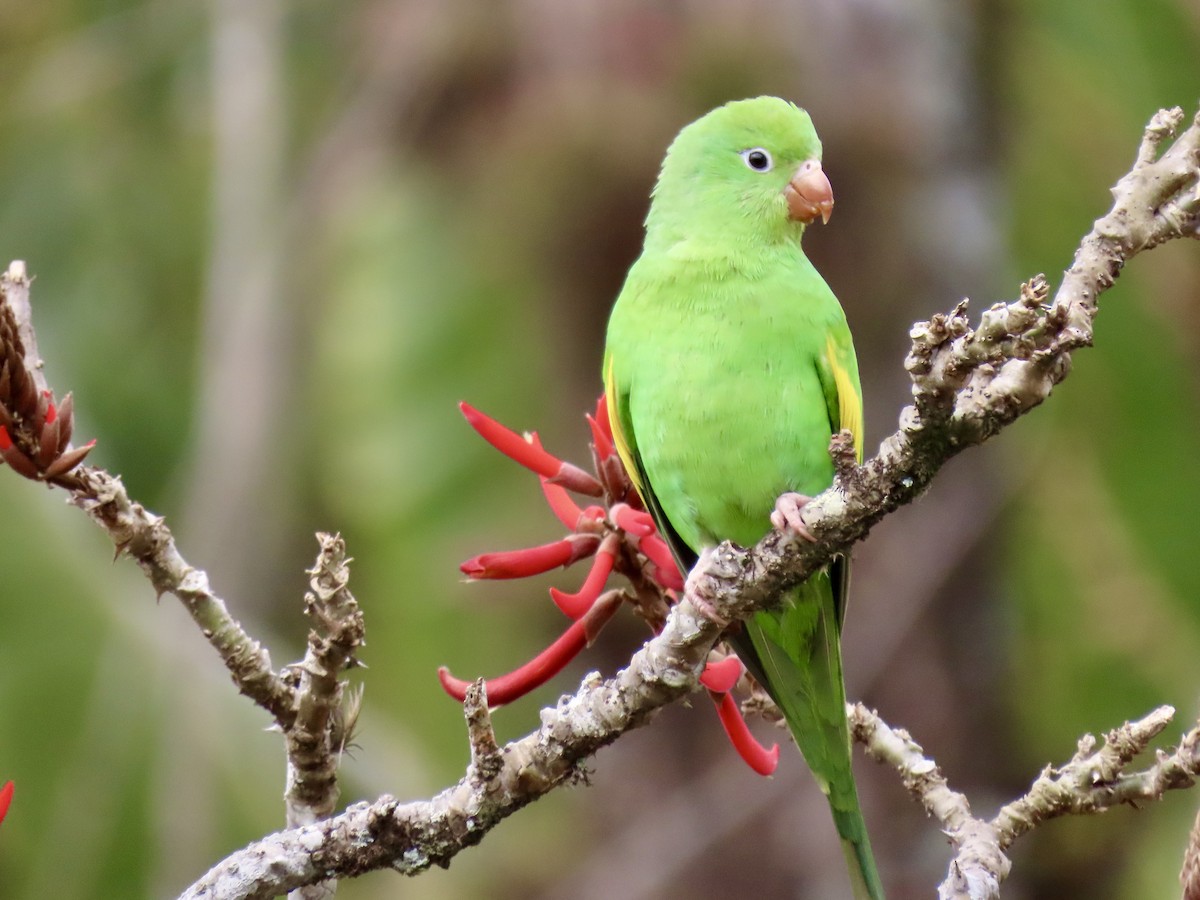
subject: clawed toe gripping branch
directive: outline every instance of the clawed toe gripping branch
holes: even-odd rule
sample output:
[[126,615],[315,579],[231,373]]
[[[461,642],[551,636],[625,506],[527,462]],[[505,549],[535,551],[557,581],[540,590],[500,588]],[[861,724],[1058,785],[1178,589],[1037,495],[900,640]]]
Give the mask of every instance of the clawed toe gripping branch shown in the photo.
[[[305,609],[314,623],[304,660],[279,672],[211,588],[205,575],[183,559],[165,522],[128,497],[118,477],[82,463],[92,444],[72,447],[72,395],[57,403],[46,383],[32,328],[25,270],[15,262],[0,281],[0,457],[19,475],[62,489],[140,566],[157,593],[177,596],[223,661],[239,690],[268,712],[285,737],[288,771],[285,829],[231,853],[182,895],[209,898],[271,897],[298,889],[304,897],[328,896],[338,879],[386,867],[409,875],[447,862],[509,815],[556,787],[576,779],[589,755],[702,685],[712,694],[724,727],[741,756],[759,772],[773,770],[775,753],[754,741],[731,693],[744,677],[739,661],[716,648],[727,626],[759,610],[862,538],[878,520],[924,491],[944,462],[964,448],[982,442],[1046,399],[1070,369],[1072,352],[1091,344],[1098,299],[1134,255],[1171,239],[1200,237],[1200,122],[1177,135],[1184,115],[1177,109],[1158,113],[1147,127],[1132,169],[1113,187],[1114,206],[1085,237],[1056,292],[1041,275],[1023,285],[1016,300],[991,306],[972,327],[965,303],[914,326],[906,363],[914,398],[875,455],[859,467],[845,434],[833,438],[836,484],[804,506],[803,522],[813,541],[774,531],[751,549],[725,544],[706,554],[684,581],[620,468],[602,405],[591,418],[594,474],[545,452],[535,435],[518,435],[464,404],[464,416],[494,446],[538,474],[545,500],[568,534],[542,547],[477,556],[461,567],[469,579],[516,578],[590,560],[590,570],[576,591],[551,590],[551,599],[570,621],[559,640],[534,660],[497,680],[466,682],[441,671],[443,687],[463,702],[472,761],[462,779],[430,799],[403,803],[387,795],[337,812],[337,760],[351,738],[360,695],[348,693],[340,677],[356,663],[364,634],[361,611],[348,589],[348,560],[341,538],[322,534]],[[939,897],[996,898],[1011,865],[1004,853],[1015,839],[1050,818],[1158,798],[1165,790],[1192,786],[1200,769],[1200,733],[1194,728],[1144,770],[1131,771],[1132,760],[1167,726],[1172,712],[1164,708],[1110,733],[1100,747],[1088,736],[1068,764],[1044,770],[1027,793],[988,819],[978,819],[911,738],[858,705],[848,708],[855,737],[871,755],[895,768],[916,798],[944,830],[956,852]],[[612,678],[590,673],[575,693],[542,711],[539,728],[499,748],[487,711],[548,681],[598,636],[606,621],[627,605],[646,621],[653,635]],[[1200,879],[1200,846],[1185,861],[1185,885]],[[12,797],[11,782],[0,789],[0,818]],[[571,492],[596,501],[580,508]],[[625,586],[607,588],[614,573]]]

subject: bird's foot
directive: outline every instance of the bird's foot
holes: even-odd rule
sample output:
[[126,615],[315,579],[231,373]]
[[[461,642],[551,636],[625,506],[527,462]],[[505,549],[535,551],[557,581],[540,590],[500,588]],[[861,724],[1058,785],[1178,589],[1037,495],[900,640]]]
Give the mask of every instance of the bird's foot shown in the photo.
[[705,578],[700,574],[707,568],[706,564],[712,553],[712,548],[705,548],[701,552],[697,561],[685,580],[684,593],[685,597],[700,614],[724,628],[730,624],[729,620],[717,613],[713,606],[705,596]]
[[793,492],[788,492],[779,497],[770,517],[773,526],[780,531],[791,531],[810,542],[815,542],[816,539],[809,530],[803,519],[802,513],[804,508],[811,500],[809,496]]

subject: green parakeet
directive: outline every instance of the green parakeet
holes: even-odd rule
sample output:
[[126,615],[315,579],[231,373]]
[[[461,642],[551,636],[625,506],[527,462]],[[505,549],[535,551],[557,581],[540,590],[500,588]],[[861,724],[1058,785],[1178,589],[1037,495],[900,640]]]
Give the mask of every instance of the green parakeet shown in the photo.
[[[726,539],[750,547],[774,525],[805,532],[799,513],[806,497],[828,488],[834,475],[828,448],[832,433],[848,428],[862,453],[862,403],[856,359],[843,309],[799,245],[805,226],[819,216],[827,220],[834,200],[821,166],[821,146],[808,113],[783,99],[762,97],[723,105],[683,129],[670,146],[652,196],[643,253],[631,269],[610,317],[604,365],[605,391],[617,447],[634,484],[686,573],[703,551]],[[849,563],[841,560],[791,591],[779,609],[758,614],[730,636],[740,657],[776,702],[829,804],[846,854],[856,898],[883,897],[853,779],[840,648]]]

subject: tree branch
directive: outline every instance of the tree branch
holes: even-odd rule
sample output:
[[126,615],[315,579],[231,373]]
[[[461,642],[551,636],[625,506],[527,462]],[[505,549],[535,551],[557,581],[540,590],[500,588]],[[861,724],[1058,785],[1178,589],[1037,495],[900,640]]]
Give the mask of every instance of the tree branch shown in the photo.
[[129,497],[120,478],[96,467],[81,467],[63,480],[70,491],[72,503],[87,513],[112,539],[118,555],[127,554],[138,564],[158,595],[169,593],[177,597],[224,662],[240,692],[270,713],[281,728],[287,731],[294,719],[295,690],[273,671],[268,651],[248,634],[230,613],[226,604],[211,588],[206,572],[190,565],[178,550],[173,535],[162,517],[154,515]]
[[[353,695],[349,706],[343,704],[344,683],[340,679],[342,672],[358,664],[354,655],[364,642],[365,629],[361,610],[348,588],[350,562],[341,535],[317,534],[320,550],[314,567],[309,571],[311,591],[306,596],[306,612],[319,628],[310,629],[305,659],[291,669],[298,677],[294,722],[284,733],[287,753],[286,824],[291,827],[309,824],[331,815],[338,799],[337,771],[339,755],[351,739],[361,700],[361,691]],[[324,900],[336,891],[335,879],[303,887],[293,893],[294,900]]]
[[[1160,158],[1159,147],[1183,120],[1179,109],[1158,113],[1147,128],[1133,168],[1113,189],[1115,204],[1084,239],[1050,307],[1043,306],[1049,287],[1041,275],[1024,284],[1016,301],[990,307],[973,330],[966,317],[966,304],[915,326],[906,366],[913,380],[913,404],[902,411],[899,430],[883,442],[876,456],[858,468],[845,458],[843,437],[831,447],[839,463],[836,484],[805,507],[804,516],[817,542],[798,541],[775,531],[749,550],[726,543],[703,557],[689,577],[687,595],[673,608],[661,633],[647,643],[612,680],[589,674],[576,694],[543,711],[539,730],[502,748],[498,772],[490,773],[497,755],[486,751],[487,776],[475,765],[459,783],[430,800],[403,805],[388,796],[304,829],[280,832],[231,855],[199,880],[184,897],[266,897],[330,872],[345,876],[384,867],[411,874],[434,864],[443,865],[506,817],[544,793],[580,776],[580,764],[600,747],[648,721],[656,710],[693,690],[708,653],[725,623],[769,607],[779,595],[864,537],[874,523],[924,490],[941,466],[965,447],[982,442],[1043,401],[1069,371],[1072,351],[1090,345],[1098,298],[1134,255],[1174,237],[1193,236],[1200,224],[1200,117]],[[912,758],[921,752],[904,735],[875,726],[872,744],[889,758],[904,762],[906,777],[923,785],[919,795],[939,820],[956,827],[960,849],[950,879],[966,878],[967,897],[993,897],[1009,868],[1003,850],[1019,833],[1006,816],[1003,826],[973,819],[965,798],[949,789],[933,764]],[[1175,755],[1132,780],[1087,789],[1093,804],[1099,792],[1109,791],[1109,805],[1159,785],[1182,786],[1194,771],[1194,738]],[[478,701],[469,705],[473,734],[479,735]],[[1086,811],[1084,801],[1052,814]],[[1110,766],[1128,761],[1119,753]],[[487,746],[474,736],[472,748]]]
[[[182,896],[200,898],[265,897],[382,867],[409,874],[449,861],[506,817],[561,784],[582,778],[582,763],[599,748],[650,720],[659,708],[691,692],[725,624],[771,606],[782,593],[861,539],[877,521],[924,490],[944,463],[966,447],[982,442],[1043,401],[1069,371],[1072,351],[1090,345],[1098,298],[1132,256],[1172,238],[1197,236],[1200,220],[1200,118],[1162,154],[1162,146],[1183,120],[1179,109],[1157,114],[1146,129],[1134,166],[1114,187],[1114,205],[1086,236],[1049,307],[1047,282],[1040,275],[1022,287],[1017,300],[986,309],[975,329],[967,321],[966,303],[914,326],[906,367],[912,379],[913,403],[902,411],[898,429],[864,465],[855,466],[844,435],[830,445],[838,468],[834,486],[805,506],[804,516],[815,543],[774,531],[751,549],[724,544],[704,556],[688,578],[688,590],[667,617],[663,628],[610,680],[590,674],[574,695],[543,711],[538,731],[497,749],[482,688],[472,688],[465,708],[473,760],[461,781],[429,800],[403,804],[388,795],[322,820],[337,800],[331,764],[349,729],[332,727],[341,698],[337,672],[351,664],[362,637],[361,614],[345,587],[345,552],[338,539],[323,537],[308,608],[328,634],[310,636],[308,655],[289,680],[273,672],[268,654],[232,617],[202,572],[185,562],[164,522],[128,497],[120,480],[99,469],[79,468],[44,401],[32,406],[28,386],[21,395],[30,412],[10,415],[9,465],[27,477],[60,486],[141,566],[157,592],[177,595],[229,668],[240,691],[268,710],[289,737],[289,821],[293,827],[262,839],[222,860]],[[1051,815],[1084,812],[1190,784],[1196,773],[1196,734],[1146,772],[1124,776],[1129,757],[1166,723],[1159,713],[1112,734],[1099,752],[1084,747],[1058,774],[1048,770],[1030,792],[988,823],[972,818],[965,797],[952,791],[914,743],[855,709],[857,736],[903,771],[907,784],[950,831],[959,850],[944,896],[993,897],[1009,866],[1002,852],[1014,838]],[[7,347],[6,366],[22,365],[26,385],[40,369],[16,340]]]
[[1200,726],[1193,727],[1171,753],[1159,751],[1155,764],[1139,772],[1126,772],[1128,765],[1167,727],[1176,712],[1170,707],[1160,707],[1143,718],[1109,732],[1099,750],[1092,734],[1080,738],[1075,755],[1062,768],[1046,767],[1023,796],[1007,804],[989,821],[972,816],[966,797],[950,790],[938,766],[904,730],[891,728],[862,704],[847,706],[853,735],[877,761],[889,764],[900,773],[905,786],[942,827],[956,850],[948,875],[938,889],[939,900],[992,900],[999,897],[999,887],[1012,866],[1005,852],[1014,841],[1047,820],[1070,814],[1095,814],[1120,805],[1160,799],[1166,790],[1192,787],[1200,774]]

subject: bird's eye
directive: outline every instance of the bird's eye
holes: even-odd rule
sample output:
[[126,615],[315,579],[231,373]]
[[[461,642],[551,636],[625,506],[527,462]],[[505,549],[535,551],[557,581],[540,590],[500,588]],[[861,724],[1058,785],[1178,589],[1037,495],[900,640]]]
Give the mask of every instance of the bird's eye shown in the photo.
[[773,161],[769,152],[762,148],[754,148],[749,150],[744,151],[740,154],[748,167],[757,172],[764,173],[770,171],[773,167]]

